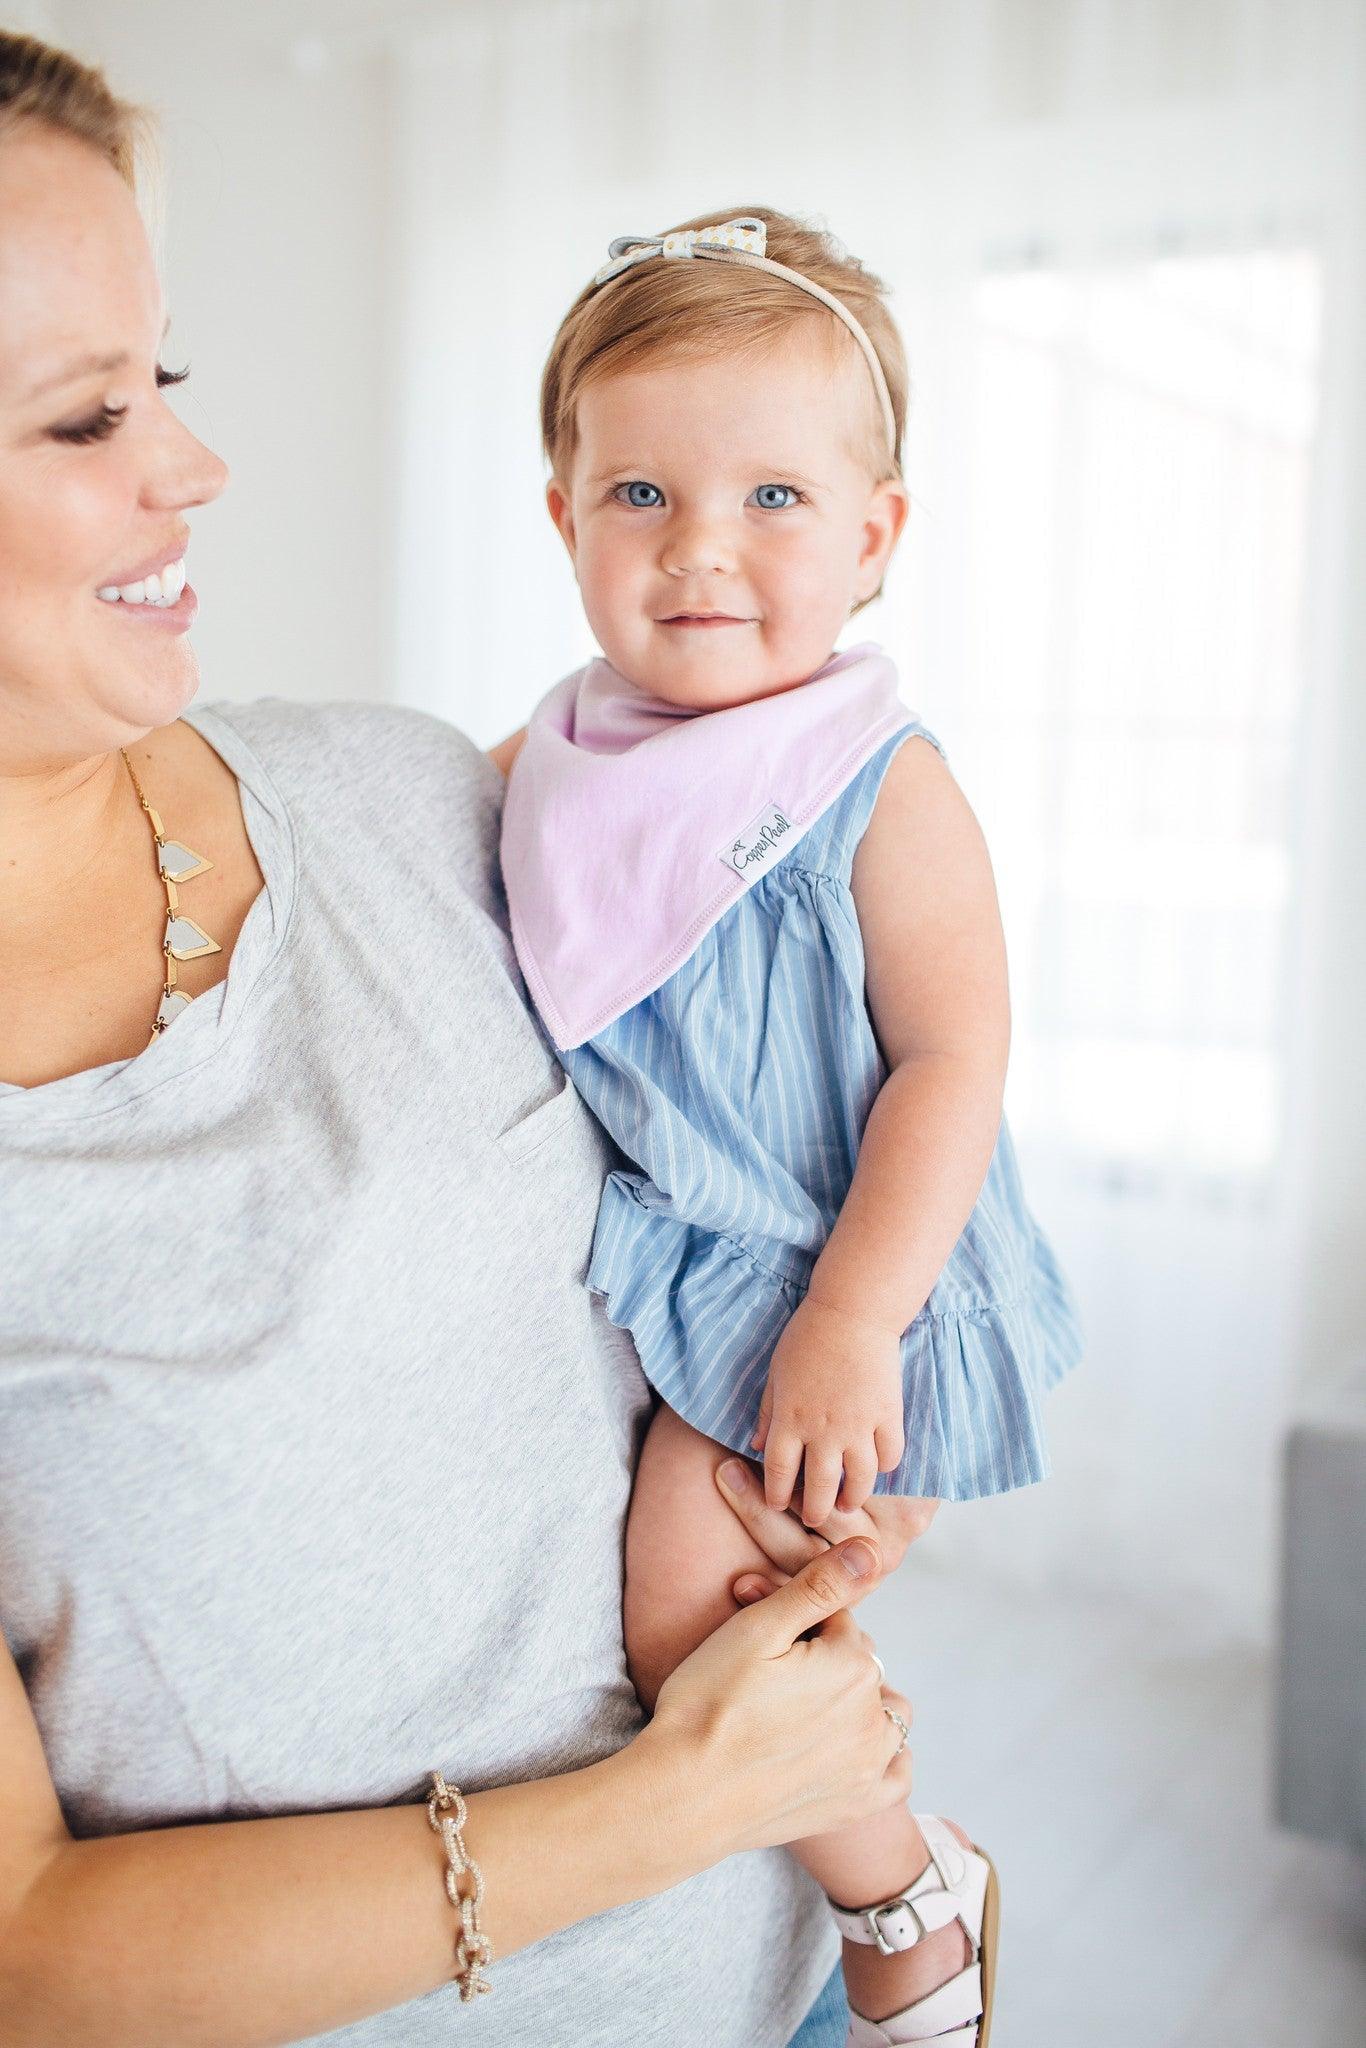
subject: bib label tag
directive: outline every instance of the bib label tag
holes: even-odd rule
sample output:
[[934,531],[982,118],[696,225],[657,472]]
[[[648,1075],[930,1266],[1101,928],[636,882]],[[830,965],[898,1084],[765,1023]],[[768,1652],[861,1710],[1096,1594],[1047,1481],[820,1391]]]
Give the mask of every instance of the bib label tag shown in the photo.
[[781,807],[772,803],[752,821],[734,841],[722,849],[719,858],[729,867],[748,881],[757,877],[780,857],[791,827]]

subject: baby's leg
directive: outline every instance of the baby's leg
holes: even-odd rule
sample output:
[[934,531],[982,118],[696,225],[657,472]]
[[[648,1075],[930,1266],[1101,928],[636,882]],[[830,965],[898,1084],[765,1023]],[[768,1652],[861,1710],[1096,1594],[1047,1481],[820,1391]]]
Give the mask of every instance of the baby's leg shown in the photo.
[[[729,1588],[744,1572],[772,1569],[715,1487],[714,1474],[724,1452],[664,1405],[651,1423],[637,1472],[627,1531],[624,1618],[629,1669],[643,1703],[652,1710],[664,1680],[694,1647],[738,1610]],[[832,1899],[848,1909],[877,1904],[901,1892],[930,1861],[922,1836],[908,1809],[902,1807],[845,1829],[795,1844],[792,1851]],[[851,2003],[869,2018],[886,2017],[956,1975],[966,1964],[969,1949],[956,1922],[896,1956],[884,1957],[873,1947],[844,1943],[845,1979]]]
[[770,1563],[729,1508],[714,1484],[714,1472],[725,1453],[664,1405],[652,1420],[637,1468],[627,1528],[624,1624],[629,1673],[643,1704],[652,1711],[664,1681],[700,1642],[739,1610],[729,1588],[744,1572],[771,1570]]

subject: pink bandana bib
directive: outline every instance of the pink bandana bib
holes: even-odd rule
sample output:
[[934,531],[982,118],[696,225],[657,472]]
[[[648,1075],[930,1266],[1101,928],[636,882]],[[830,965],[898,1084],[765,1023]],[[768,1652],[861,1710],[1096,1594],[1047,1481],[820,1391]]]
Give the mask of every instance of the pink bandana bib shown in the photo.
[[502,863],[516,954],[537,1008],[561,1051],[578,1046],[649,995],[686,961],[721,915],[790,850],[887,739],[913,720],[898,700],[895,667],[870,643],[839,654],[806,683],[774,696],[706,714],[681,709],[647,696],[599,658],[558,684],[534,711],[509,783],[502,829]]

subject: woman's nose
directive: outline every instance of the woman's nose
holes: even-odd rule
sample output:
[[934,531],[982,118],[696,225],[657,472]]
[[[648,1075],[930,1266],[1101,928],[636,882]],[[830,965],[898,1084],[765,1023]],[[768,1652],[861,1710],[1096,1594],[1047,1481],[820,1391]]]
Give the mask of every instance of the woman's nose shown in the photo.
[[228,481],[229,471],[223,460],[202,442],[174,415],[168,413],[167,434],[158,451],[158,461],[144,494],[157,509],[181,509],[210,502],[220,494]]

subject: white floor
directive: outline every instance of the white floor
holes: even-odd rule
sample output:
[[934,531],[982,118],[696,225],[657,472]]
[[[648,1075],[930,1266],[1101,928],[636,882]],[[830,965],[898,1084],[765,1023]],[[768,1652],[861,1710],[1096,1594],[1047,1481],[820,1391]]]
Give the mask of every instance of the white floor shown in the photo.
[[891,1586],[859,1610],[895,1681],[915,1702],[916,1806],[955,1817],[990,1850],[1002,1876],[1001,1974],[991,2048],[1366,2048],[1366,1867],[1353,1857],[1278,1832],[1269,1818],[1269,1691],[1266,1661],[1246,1648],[1202,1645],[1196,1616],[1188,1628],[1085,1597],[1021,1595],[911,1557]]

